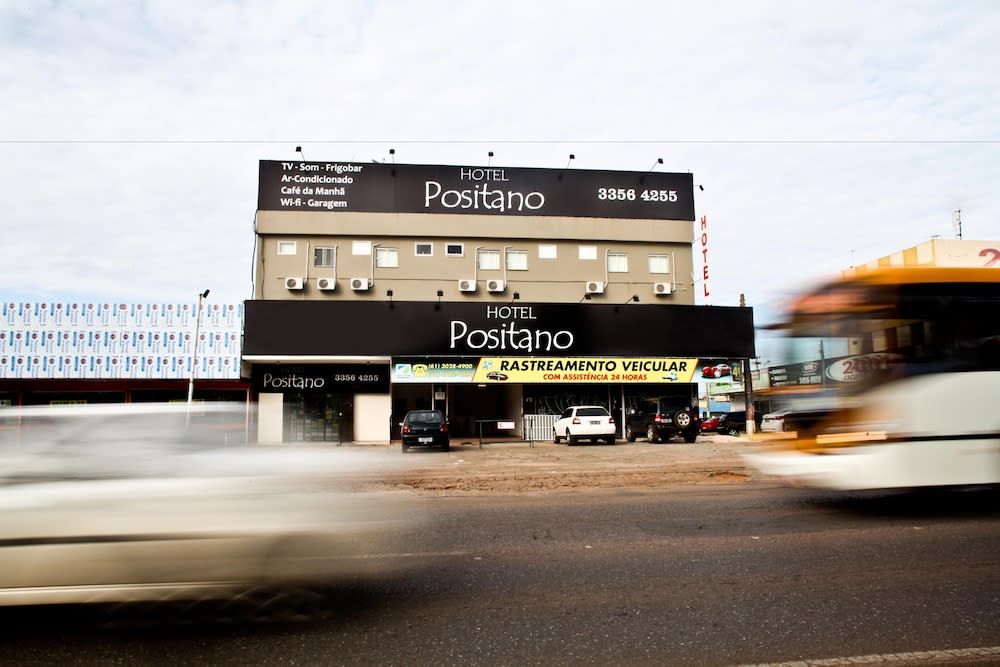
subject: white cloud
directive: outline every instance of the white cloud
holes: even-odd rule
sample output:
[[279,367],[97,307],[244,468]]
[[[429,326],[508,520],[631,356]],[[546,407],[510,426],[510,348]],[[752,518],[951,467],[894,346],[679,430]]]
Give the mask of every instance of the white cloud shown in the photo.
[[996,35],[1000,33],[1000,9],[992,2],[750,2],[507,2],[300,2],[18,2],[0,7],[0,140],[0,179],[6,195],[0,228],[4,235],[0,280],[12,296],[28,299],[81,297],[112,300],[187,300],[207,286],[222,301],[250,298],[257,160],[292,157],[299,143],[308,159],[383,160],[391,146],[402,163],[477,163],[493,149],[495,165],[562,167],[573,152],[577,168],[643,170],[663,156],[663,169],[695,173],[698,214],[710,216],[713,303],[735,305],[740,293],[762,310],[807,279],[916,244],[934,235],[950,236],[952,210],[962,208],[966,238],[1000,239],[1000,214],[994,193],[1000,161],[995,109],[1000,108]]

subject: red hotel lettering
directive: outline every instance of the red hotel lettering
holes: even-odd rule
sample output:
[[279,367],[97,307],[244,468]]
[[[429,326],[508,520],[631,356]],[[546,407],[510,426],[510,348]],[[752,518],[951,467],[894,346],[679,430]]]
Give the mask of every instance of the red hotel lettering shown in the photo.
[[701,230],[701,243],[703,247],[702,253],[703,255],[703,296],[707,298],[710,294],[708,282],[709,278],[708,251],[707,216],[702,216],[700,220]]

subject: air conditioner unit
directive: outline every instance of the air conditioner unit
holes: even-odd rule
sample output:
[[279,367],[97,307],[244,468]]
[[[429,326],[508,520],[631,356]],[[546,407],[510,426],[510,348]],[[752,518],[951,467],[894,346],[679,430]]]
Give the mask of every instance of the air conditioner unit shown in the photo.
[[351,279],[351,289],[357,291],[367,291],[370,287],[370,282],[368,278],[360,278],[356,277]]
[[586,283],[585,290],[587,294],[602,294],[604,291],[604,283],[596,281],[591,281]]
[[304,280],[299,277],[287,277],[285,280],[285,285],[286,289],[291,290],[302,290],[304,287]]
[[667,295],[671,294],[672,290],[671,283],[658,282],[653,284],[653,290],[655,295]]
[[318,278],[317,281],[317,286],[319,290],[326,291],[331,291],[335,290],[336,286],[336,280],[333,278]]
[[477,288],[477,282],[474,280],[467,279],[463,279],[458,281],[458,287],[461,292],[475,292]]
[[505,291],[505,282],[502,280],[487,280],[487,288],[489,292],[499,293]]

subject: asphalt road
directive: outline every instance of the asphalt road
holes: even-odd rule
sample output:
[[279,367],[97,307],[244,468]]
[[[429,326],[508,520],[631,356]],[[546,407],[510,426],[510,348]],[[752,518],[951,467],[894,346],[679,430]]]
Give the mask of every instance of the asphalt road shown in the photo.
[[218,609],[37,609],[0,611],[0,660],[1,664],[258,665],[724,665],[878,656],[897,659],[896,664],[999,664],[1000,660],[1000,497],[997,491],[853,494],[848,496],[786,490],[764,483],[705,487],[681,486],[658,490],[595,490],[555,495],[422,497],[435,518],[392,558],[408,568],[392,576],[346,582],[324,593],[304,620],[235,618]]

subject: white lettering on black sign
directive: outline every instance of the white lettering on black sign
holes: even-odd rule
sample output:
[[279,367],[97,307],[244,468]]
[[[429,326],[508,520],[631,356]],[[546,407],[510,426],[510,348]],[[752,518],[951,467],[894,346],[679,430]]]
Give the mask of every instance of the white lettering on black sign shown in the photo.
[[469,324],[461,320],[450,321],[449,349],[453,350],[462,348],[474,350],[539,352],[564,351],[572,347],[575,340],[573,333],[567,330],[555,330],[528,328],[517,325],[519,320],[536,320],[532,306],[486,306],[486,318],[504,320],[499,326],[487,328],[470,328]]
[[425,181],[424,207],[429,209],[434,202],[447,209],[476,210],[507,212],[537,211],[545,205],[545,196],[539,192],[524,193],[519,191],[492,189],[486,184],[477,184],[471,189],[459,189],[444,190],[440,182],[434,181]]
[[319,389],[324,387],[326,383],[325,377],[304,377],[297,375],[279,376],[275,376],[269,373],[264,373],[263,384],[264,389]]
[[370,163],[260,161],[258,210],[340,211],[487,215],[508,216],[564,216],[633,219],[694,220],[692,174],[500,167],[414,165]]

